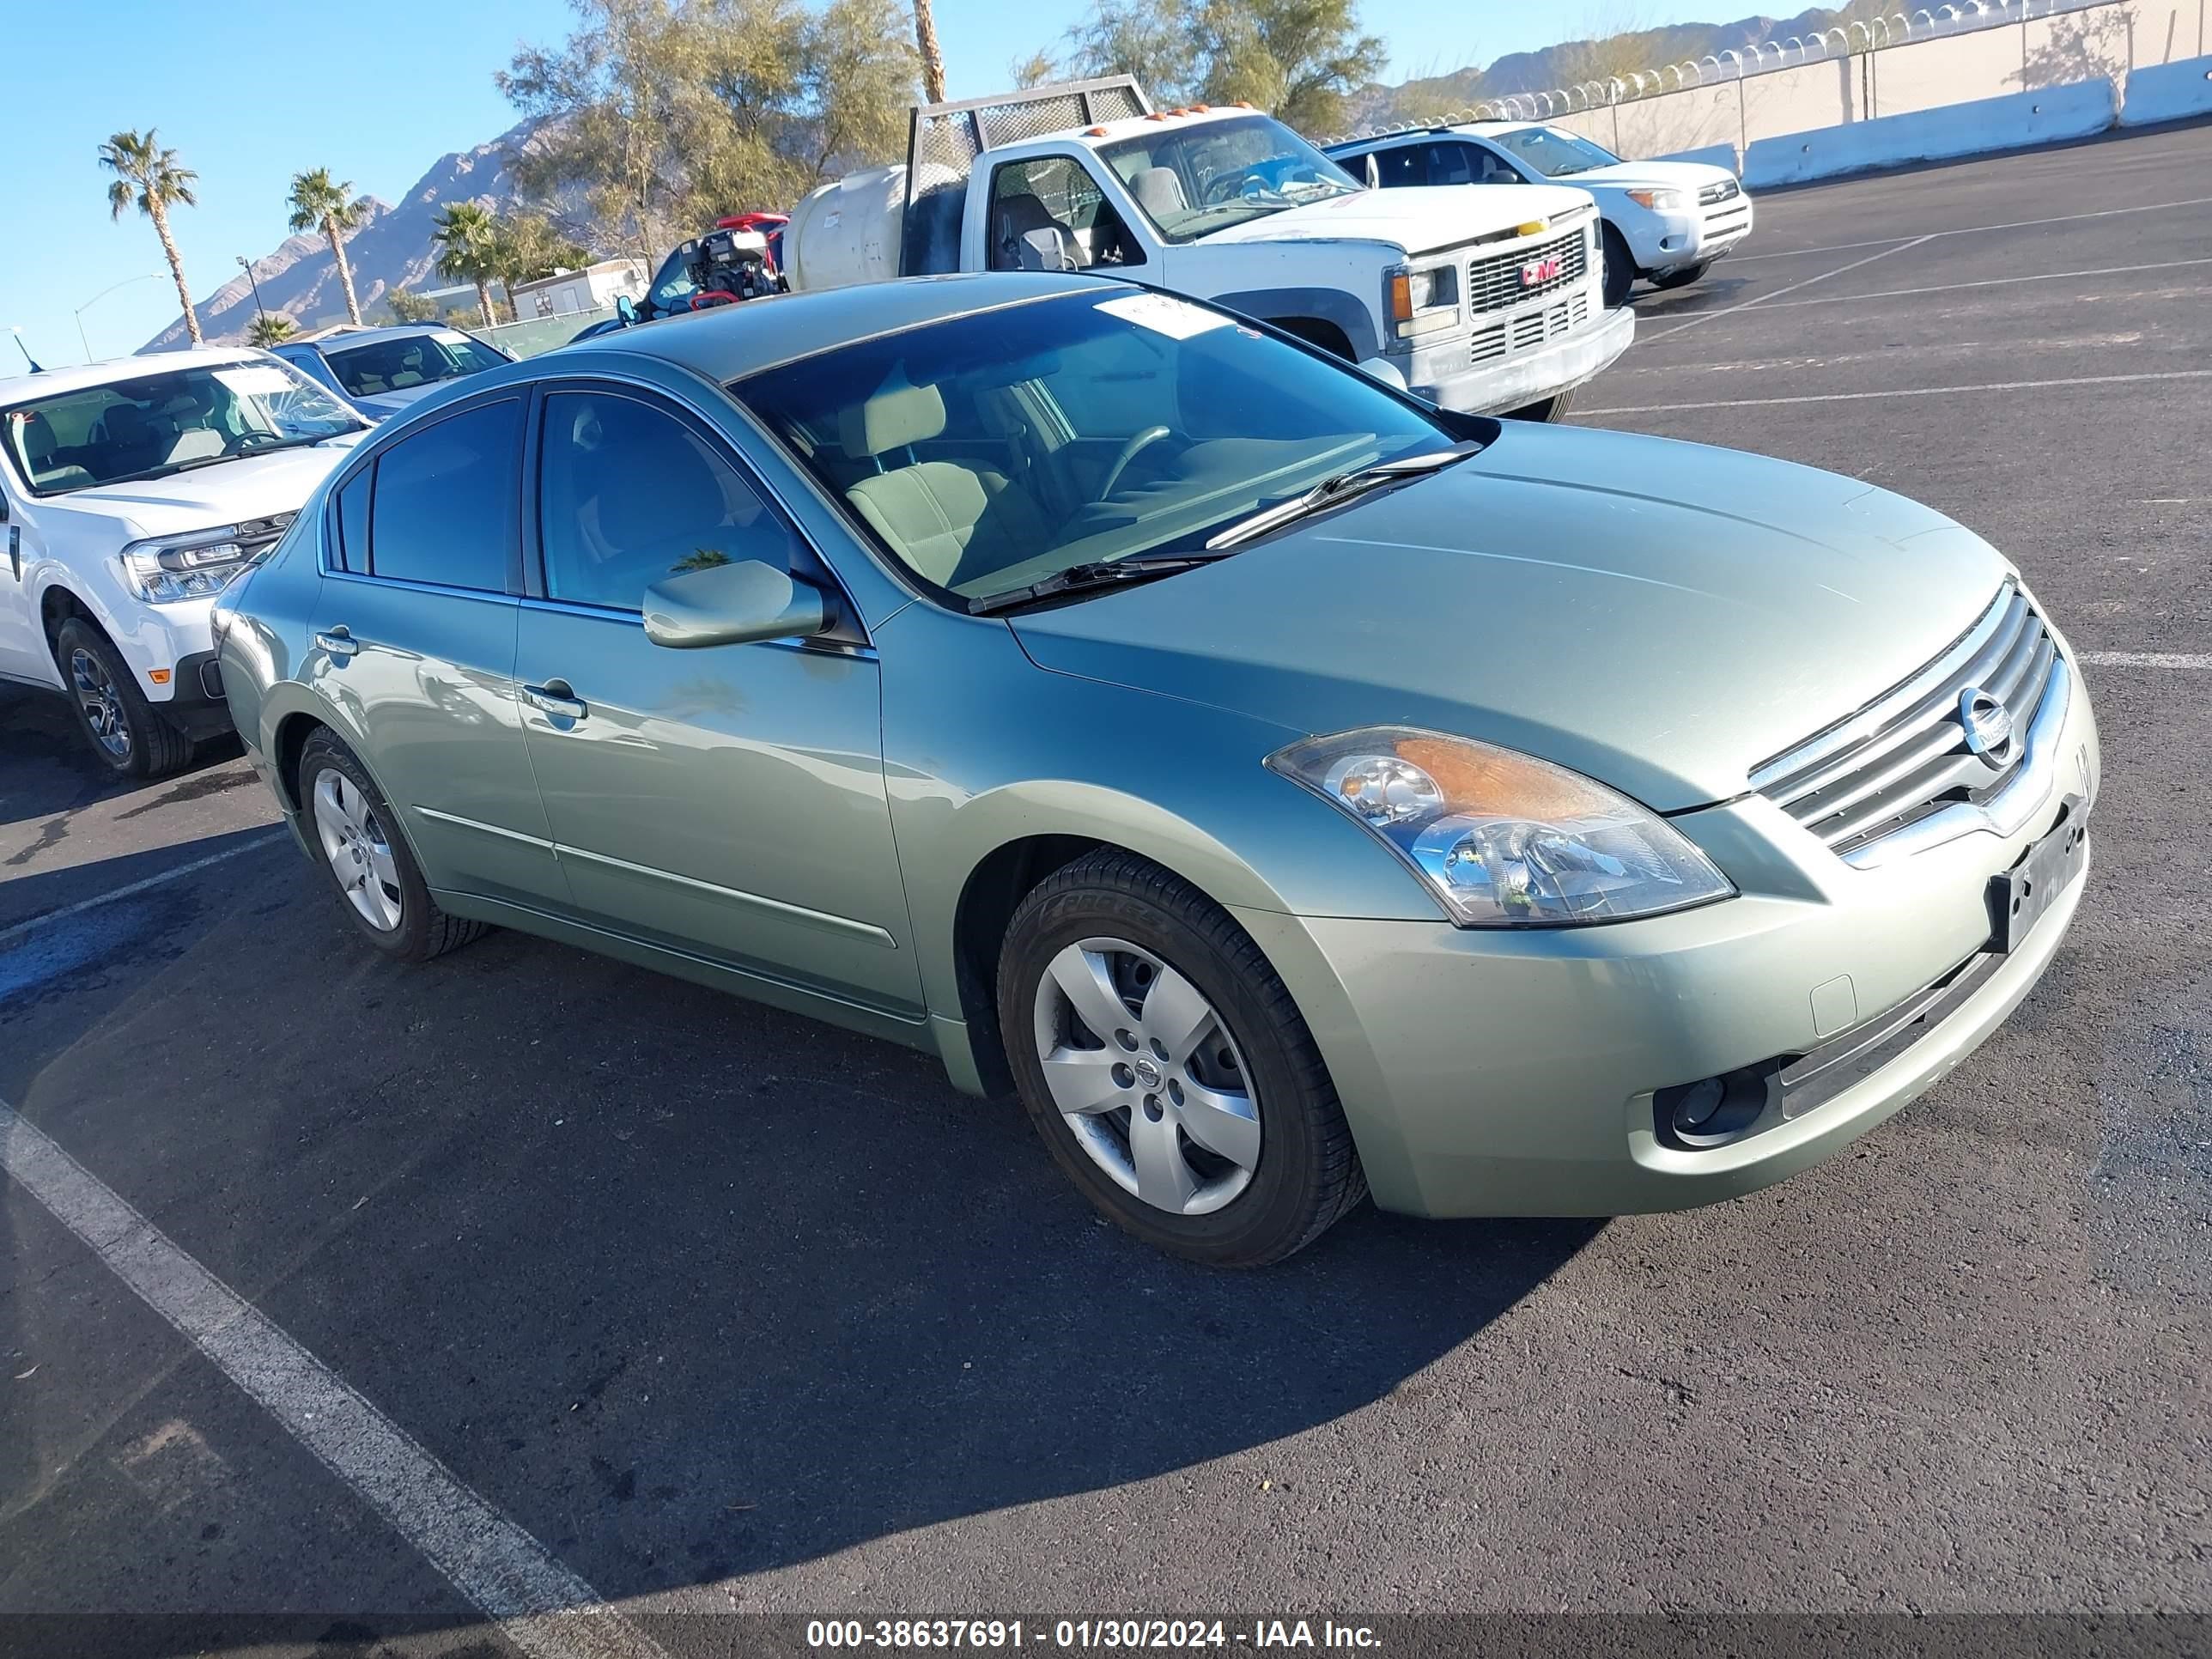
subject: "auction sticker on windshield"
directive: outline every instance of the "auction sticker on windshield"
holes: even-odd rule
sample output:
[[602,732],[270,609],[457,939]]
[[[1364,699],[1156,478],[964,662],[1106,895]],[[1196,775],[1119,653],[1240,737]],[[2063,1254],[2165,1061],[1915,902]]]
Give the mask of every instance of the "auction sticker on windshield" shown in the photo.
[[230,368],[220,368],[212,371],[215,377],[234,395],[241,398],[261,397],[287,393],[297,390],[298,383],[284,370],[267,365],[246,365]]
[[1231,324],[1228,318],[1160,294],[1139,293],[1102,301],[1096,309],[1173,338],[1184,339]]

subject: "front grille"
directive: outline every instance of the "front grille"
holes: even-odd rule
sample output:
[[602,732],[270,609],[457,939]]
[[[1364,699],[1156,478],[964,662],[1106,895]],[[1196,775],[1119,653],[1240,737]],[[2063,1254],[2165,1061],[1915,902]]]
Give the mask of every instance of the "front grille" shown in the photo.
[[1496,360],[1513,352],[1540,348],[1549,341],[1582,326],[1588,321],[1592,303],[1586,291],[1547,307],[1534,307],[1518,315],[1478,328],[1471,337],[1469,362],[1478,364]]
[[236,540],[248,556],[258,553],[274,544],[297,516],[296,512],[288,512],[240,522]]
[[1507,324],[1501,321],[1475,331],[1471,340],[1470,362],[1478,364],[1504,356],[1507,350]]
[[[1531,248],[1472,261],[1468,268],[1468,297],[1471,313],[1476,315],[1508,309],[1523,301],[1562,289],[1581,280],[1587,269],[1587,230],[1579,228]],[[1559,260],[1559,274],[1531,283],[1523,280],[1524,269],[1554,258]]]
[[[1865,708],[1753,769],[1751,785],[1840,855],[1848,855],[1954,802],[1986,800],[2010,778],[2026,751],[2026,736],[2050,684],[2057,653],[2055,641],[2025,593],[2008,582],[1978,623],[1929,665]],[[1996,767],[1970,750],[1961,710],[1963,695],[1973,688],[1987,692],[2009,712],[2013,738]]]
[[1735,199],[1742,194],[1735,179],[1729,179],[1705,186],[1699,191],[1698,201],[1701,205],[1709,207]]
[[1750,215],[1748,204],[1740,202],[1736,205],[1706,212],[1702,219],[1707,242],[1741,234],[1748,228]]

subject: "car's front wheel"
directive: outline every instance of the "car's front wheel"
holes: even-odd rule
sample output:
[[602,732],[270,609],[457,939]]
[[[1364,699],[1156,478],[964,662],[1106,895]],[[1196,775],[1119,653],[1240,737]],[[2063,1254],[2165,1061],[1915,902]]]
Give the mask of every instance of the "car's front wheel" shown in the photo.
[[296,783],[309,834],[350,920],[368,943],[388,956],[425,962],[483,934],[486,924],[450,915],[435,904],[410,848],[398,830],[396,815],[362,763],[335,734],[324,728],[312,735],[302,747]]
[[118,775],[145,779],[157,778],[183,769],[193,756],[193,743],[158,713],[137,684],[136,677],[103,632],[83,618],[74,617],[63,623],[55,641],[55,655],[94,756]]
[[1601,242],[1601,304],[1607,309],[1617,308],[1627,301],[1637,275],[1635,262],[1621,234],[1609,223],[1603,226]]
[[1209,1266],[1255,1267],[1282,1260],[1310,1243],[1364,1197],[1365,1187],[1346,1121],[1318,1050],[1289,993],[1256,945],[1227,914],[1182,879],[1126,852],[1099,852],[1062,868],[1030,892],[1018,908],[1001,950],[998,992],[1000,1020],[1022,1100],[1058,1164],[1102,1212],[1148,1244]]

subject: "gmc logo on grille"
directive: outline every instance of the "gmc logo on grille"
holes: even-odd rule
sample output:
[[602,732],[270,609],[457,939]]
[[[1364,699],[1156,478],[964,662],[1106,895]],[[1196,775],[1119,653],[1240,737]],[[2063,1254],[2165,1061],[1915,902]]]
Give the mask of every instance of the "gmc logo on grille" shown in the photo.
[[1521,269],[1521,281],[1524,287],[1536,286],[1556,278],[1561,275],[1564,263],[1559,257],[1554,256],[1525,264]]

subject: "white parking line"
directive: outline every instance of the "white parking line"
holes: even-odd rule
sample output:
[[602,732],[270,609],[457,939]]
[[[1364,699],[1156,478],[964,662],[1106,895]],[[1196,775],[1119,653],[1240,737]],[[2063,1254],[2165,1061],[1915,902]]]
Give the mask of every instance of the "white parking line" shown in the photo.
[[1895,254],[1909,251],[1932,239],[1932,235],[1915,238],[1886,248],[1881,252],[1734,306],[1699,314],[1651,337],[1653,342],[1663,340],[1705,323],[1768,304],[1784,295],[1833,278]]
[[1574,410],[1577,417],[1671,413],[1691,410],[1793,405],[1841,401],[1853,401],[2164,381],[2212,378],[2212,368],[1928,387],[1894,388],[1878,391],[1808,394],[1771,398],[1673,403],[1662,404]]
[[[2212,256],[2114,267],[2093,268],[2065,271],[2033,273],[1860,294],[1815,297],[1776,304],[1770,308],[1784,309],[1843,303],[1853,303],[1919,296],[2035,282],[2137,274],[2212,264]],[[1744,309],[1760,302],[1755,301],[1733,309]]]
[[[2165,211],[2212,204],[2212,197],[2176,202],[2125,207],[1992,225],[1954,228],[1929,233],[1921,240],[1990,233],[2013,229],[2033,228],[2137,213]],[[1802,257],[1875,246],[1909,240],[1905,238],[1888,238],[1804,249],[1775,251],[1753,254],[1732,254],[1728,260],[1732,265],[1757,260]]]
[[16,939],[33,931],[179,878],[267,844],[279,837],[281,830],[272,831],[160,873],[19,922],[0,931],[0,949],[7,946]]
[[95,1253],[108,1267],[431,1562],[455,1589],[532,1659],[659,1659],[659,1649],[520,1528],[488,1504],[433,1455],[274,1323],[216,1278],[36,1127],[0,1101],[0,1166]]
[[2081,662],[2092,665],[2188,670],[2212,670],[2212,654],[2128,652],[2124,651],[2094,651],[2079,653]]

